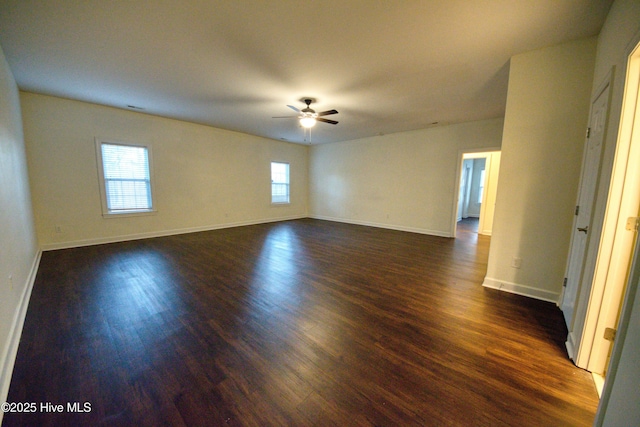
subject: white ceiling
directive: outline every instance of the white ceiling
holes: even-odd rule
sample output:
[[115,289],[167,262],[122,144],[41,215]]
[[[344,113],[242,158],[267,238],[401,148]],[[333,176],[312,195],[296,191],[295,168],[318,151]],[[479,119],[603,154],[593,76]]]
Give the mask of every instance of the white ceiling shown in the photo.
[[337,109],[339,114],[327,117],[341,122],[335,126],[320,122],[312,131],[312,143],[340,141],[442,125],[504,116],[507,87],[509,58],[515,54],[598,34],[613,0],[271,0],[0,0],[0,43],[20,89],[123,108],[131,105],[144,108],[144,112],[291,142],[304,142],[303,132],[296,120],[271,118],[294,113],[285,105],[292,104],[302,109],[301,97],[317,98],[316,111]]

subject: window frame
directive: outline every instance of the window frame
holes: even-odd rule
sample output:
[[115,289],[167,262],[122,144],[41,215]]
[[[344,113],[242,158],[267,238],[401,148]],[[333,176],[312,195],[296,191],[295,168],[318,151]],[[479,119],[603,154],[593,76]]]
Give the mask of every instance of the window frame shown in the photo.
[[[95,142],[99,184],[101,197],[102,216],[105,218],[118,218],[136,216],[152,215],[157,212],[154,194],[154,181],[152,149],[150,144],[122,142],[113,140],[96,138]],[[112,145],[143,148],[147,150],[147,159],[149,174],[148,182],[151,207],[149,208],[114,210],[110,210],[108,205],[106,187],[102,149],[102,145]]]
[[[291,203],[291,167],[289,162],[279,161],[270,161],[270,169],[271,191],[271,205],[277,206],[290,205]],[[287,177],[286,185],[287,191],[286,198],[288,199],[285,201],[274,201],[274,193],[273,189],[274,184],[286,184],[279,182],[274,182],[273,177],[273,165],[276,164],[286,165],[287,171],[286,177]]]

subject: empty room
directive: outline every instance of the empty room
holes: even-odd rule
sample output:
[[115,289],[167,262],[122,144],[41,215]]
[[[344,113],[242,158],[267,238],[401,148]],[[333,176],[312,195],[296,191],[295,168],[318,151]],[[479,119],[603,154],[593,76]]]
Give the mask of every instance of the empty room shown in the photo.
[[640,133],[635,128],[640,106],[640,7],[638,0],[336,1],[64,1],[2,0],[0,4],[0,414],[2,425],[355,426],[620,426],[639,425],[640,277],[636,236],[640,219]]

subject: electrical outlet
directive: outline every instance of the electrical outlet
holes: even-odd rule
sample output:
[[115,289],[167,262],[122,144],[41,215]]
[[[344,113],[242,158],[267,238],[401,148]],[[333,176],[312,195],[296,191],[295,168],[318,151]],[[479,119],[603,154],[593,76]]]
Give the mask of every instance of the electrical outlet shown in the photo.
[[521,268],[522,260],[521,258],[517,257],[513,257],[511,265],[511,267],[518,269],[520,269]]
[[59,234],[63,233],[63,229],[61,225],[55,225],[55,231],[58,235]]

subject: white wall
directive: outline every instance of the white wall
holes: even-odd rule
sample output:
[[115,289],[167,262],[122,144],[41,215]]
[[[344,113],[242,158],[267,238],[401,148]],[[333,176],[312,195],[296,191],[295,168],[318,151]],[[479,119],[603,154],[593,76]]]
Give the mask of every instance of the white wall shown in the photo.
[[[18,89],[1,48],[0,49],[0,236],[0,311],[0,402],[5,402],[23,320],[30,290],[37,267],[39,256],[34,228],[21,118]],[[0,411],[0,422],[3,415]]]
[[[561,291],[572,226],[583,148],[588,118],[597,38],[589,38],[514,56],[511,60],[509,83],[502,144],[502,154],[492,238],[485,285],[556,302]],[[521,269],[511,267],[513,257],[521,258]]]
[[[54,97],[22,92],[21,98],[37,233],[44,249],[81,245],[149,236],[210,229],[227,226],[303,217],[307,216],[308,186],[308,148],[302,145],[287,143],[180,121]],[[109,141],[151,144],[152,149],[155,183],[153,194],[157,214],[151,216],[104,218],[102,212],[94,141],[96,137]],[[290,162],[291,204],[287,206],[272,206],[270,202],[270,161]],[[62,233],[56,233],[56,226],[61,226]]]
[[459,154],[460,150],[493,147],[499,147],[502,136],[503,119],[495,119],[393,134],[345,142],[311,146],[309,171],[310,189],[309,213],[313,217],[397,229],[450,237],[458,188],[456,188]]

